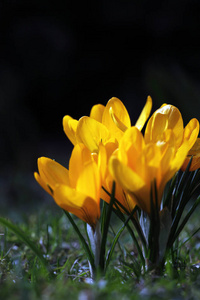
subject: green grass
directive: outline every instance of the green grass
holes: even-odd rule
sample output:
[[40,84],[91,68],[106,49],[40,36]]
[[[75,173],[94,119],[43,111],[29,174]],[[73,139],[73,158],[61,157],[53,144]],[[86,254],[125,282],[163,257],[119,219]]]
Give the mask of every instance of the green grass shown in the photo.
[[[105,277],[99,278],[92,284],[89,279],[89,270],[86,256],[76,234],[73,230],[62,210],[48,207],[43,208],[27,216],[24,212],[18,215],[17,219],[14,223],[18,225],[39,248],[44,254],[51,268],[51,275],[45,268],[29,247],[28,247],[14,234],[1,225],[0,230],[1,235],[0,238],[0,299],[27,299],[116,299],[200,299],[200,263],[199,259],[200,237],[199,232],[190,240],[180,248],[175,258],[176,262],[176,267],[174,270],[170,261],[167,262],[164,276],[157,277],[153,274],[149,274],[139,279],[134,276],[131,266],[134,257],[137,261],[136,249],[133,246],[126,229],[120,238],[120,244],[116,246],[112,260]],[[181,236],[181,240],[179,245],[191,235],[198,227],[199,219],[197,211],[192,218]],[[84,232],[84,227],[82,222],[75,218],[78,225]],[[112,223],[115,230],[119,225],[114,219]],[[109,243],[112,243],[112,235],[109,231]],[[126,265],[122,262],[126,260]]]

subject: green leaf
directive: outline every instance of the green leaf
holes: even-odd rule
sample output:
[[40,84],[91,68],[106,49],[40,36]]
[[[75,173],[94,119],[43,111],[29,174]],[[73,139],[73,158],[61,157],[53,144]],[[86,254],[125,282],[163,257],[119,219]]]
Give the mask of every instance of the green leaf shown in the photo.
[[183,173],[179,182],[178,187],[177,186],[178,191],[182,191],[183,187],[185,186],[185,182],[187,181],[188,176],[190,173],[190,167],[192,162],[193,156],[192,156],[187,166],[185,171]]
[[[125,218],[122,212],[122,210],[128,215],[130,215],[130,212],[115,198],[113,206],[115,209],[114,208],[114,213],[123,221],[121,222],[125,222]],[[139,223],[135,218],[136,217],[132,217],[132,221],[139,236],[141,241],[144,248],[145,254],[147,250],[147,243],[143,232],[141,227]],[[106,193],[110,196],[111,196],[109,192],[104,188],[103,188]],[[137,211],[140,211],[139,207],[137,205]],[[129,227],[128,223],[127,225],[127,229]]]
[[156,180],[154,180],[151,185],[150,198],[150,203],[151,207],[150,214],[150,225],[148,241],[149,255],[149,259],[150,263],[155,264],[157,263],[159,256],[159,240],[160,228],[160,224],[159,209],[158,202],[157,191]]
[[166,252],[166,248],[168,239],[170,232],[172,221],[171,215],[167,207],[164,208],[164,209],[160,211],[160,226],[159,243],[159,260],[160,262],[163,258]]
[[200,195],[196,200],[192,207],[190,209],[186,216],[184,218],[182,222],[178,228],[176,232],[172,241],[172,242],[176,240],[179,235],[188,221],[190,217],[197,207],[199,205],[200,201]]
[[35,244],[35,243],[31,241],[27,235],[16,225],[5,219],[1,217],[0,218],[0,224],[1,224],[6,227],[11,231],[20,239],[30,248],[39,259],[41,261],[42,265],[46,267],[47,268],[49,264],[48,265],[48,261],[44,258],[44,255],[40,250]]
[[171,183],[168,183],[164,192],[167,195],[164,198],[163,203],[163,207],[168,207],[168,208],[171,212],[173,197],[173,192],[175,188],[177,181],[178,175],[178,171],[174,176],[170,182]]
[[183,172],[181,177],[178,181],[176,189],[176,193],[174,199],[172,214],[172,218],[174,218],[176,213],[178,213],[180,217],[185,207],[190,198],[190,191],[191,184],[193,177],[193,172],[189,172],[192,161],[192,157],[193,158],[192,156],[186,168],[185,172]]
[[113,241],[110,249],[107,256],[105,270],[106,270],[110,262],[111,257],[113,253],[115,247],[121,234],[125,228],[135,212],[136,212],[137,208],[137,206],[136,206],[131,213],[124,223],[122,227],[120,228],[115,236],[114,240]]
[[103,202],[102,206],[101,217],[101,232],[102,232],[104,231],[106,219],[107,209],[108,204],[104,201],[101,202]]
[[190,194],[191,198],[196,192],[200,185],[200,169],[198,169],[194,171],[194,174],[192,179],[191,182],[190,190],[191,190]]
[[[140,256],[143,267],[145,270],[145,260],[144,258],[142,249],[140,245],[139,246],[138,238],[136,237],[134,232],[129,224],[127,222],[126,226],[132,239],[134,244],[135,244],[138,251],[139,256]],[[142,235],[142,238],[144,242],[143,246],[145,255],[146,255],[147,251],[146,247],[146,243],[145,238],[143,234],[142,230],[140,226],[137,222],[133,222],[133,220],[135,220],[133,216],[131,220],[135,226],[137,223],[140,228],[139,232],[139,236]],[[119,210],[114,210],[115,214],[119,217],[122,222],[125,222],[125,218],[123,214],[119,208],[117,209]],[[137,209],[139,208],[136,205]],[[137,229],[137,227],[134,228]],[[116,207],[118,207],[117,205]],[[116,206],[116,203],[115,204]]]
[[189,169],[192,161],[192,157],[186,169],[186,170],[182,175],[177,185],[178,186],[176,192],[174,202],[175,202],[174,207],[172,214],[172,225],[170,235],[168,241],[168,248],[171,247],[176,238],[175,235],[184,210],[186,205],[194,194],[199,184],[199,178],[198,173],[197,171],[193,172],[190,172]]
[[[114,211],[114,212],[119,218],[122,222],[125,222],[125,218],[123,212],[122,214],[121,208],[128,216],[130,213],[115,197],[113,207],[115,208]],[[144,257],[142,253],[142,250],[138,242],[138,237],[137,239],[132,229],[128,223],[126,226],[128,231],[129,231],[131,237],[132,237],[134,244],[135,244],[142,262],[143,267],[145,268],[145,261]],[[131,221],[132,221],[139,236],[141,240],[144,249],[145,255],[147,252],[147,246],[145,238],[139,223],[136,221],[134,217],[132,217]],[[106,193],[110,196],[112,195],[104,188],[103,188]],[[138,210],[139,210],[138,206],[137,209]]]

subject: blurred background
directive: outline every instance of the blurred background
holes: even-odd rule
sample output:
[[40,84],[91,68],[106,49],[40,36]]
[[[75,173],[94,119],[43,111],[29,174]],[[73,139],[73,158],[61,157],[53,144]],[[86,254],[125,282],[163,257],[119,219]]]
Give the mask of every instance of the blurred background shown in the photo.
[[200,45],[199,41],[200,23],[200,1],[196,0],[141,1],[129,0],[71,1],[23,0],[1,0],[0,5],[0,157],[1,164],[0,173],[0,200],[2,213],[5,210],[12,212],[23,208],[26,212],[37,204],[51,203],[50,199],[34,181],[33,172],[37,170],[37,157],[44,156],[53,158],[67,167],[72,146],[62,130],[62,119],[67,113],[76,119],[89,114],[92,105],[99,103],[105,104],[113,96],[120,98],[127,108],[134,124],[145,102],[148,94],[152,96],[155,110],[164,102],[176,105],[182,112],[185,123],[194,116],[200,120]]

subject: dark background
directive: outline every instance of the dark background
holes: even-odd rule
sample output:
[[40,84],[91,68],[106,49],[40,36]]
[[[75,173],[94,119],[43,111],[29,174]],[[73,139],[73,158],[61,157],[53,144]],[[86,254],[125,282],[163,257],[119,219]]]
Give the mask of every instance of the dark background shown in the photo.
[[0,0],[0,159],[1,163],[0,178],[1,199],[2,207],[29,207],[30,203],[43,201],[45,196],[33,179],[33,171],[37,170],[37,157],[48,156],[67,166],[70,153],[72,148],[62,129],[62,119],[67,113],[76,119],[89,114],[92,105],[99,103],[105,104],[113,96],[120,98],[126,106],[134,124],[146,100],[147,94],[152,96],[155,110],[164,102],[176,105],[181,110],[185,123],[194,116],[199,119],[200,105],[200,45],[199,41],[200,19],[200,0],[191,0],[149,1],[145,0],[135,1],[131,0],[71,1],[54,1],[36,0],[32,1]]

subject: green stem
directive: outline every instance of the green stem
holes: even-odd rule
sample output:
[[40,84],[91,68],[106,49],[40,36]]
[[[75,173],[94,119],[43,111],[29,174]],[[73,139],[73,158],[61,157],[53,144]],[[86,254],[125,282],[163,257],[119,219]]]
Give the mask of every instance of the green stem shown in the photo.
[[105,222],[102,234],[102,239],[101,243],[100,256],[99,265],[101,270],[104,270],[105,262],[105,256],[106,244],[108,232],[109,225],[112,211],[112,209],[115,197],[115,182],[113,181],[112,191],[110,199],[110,201],[107,212],[105,220]]

